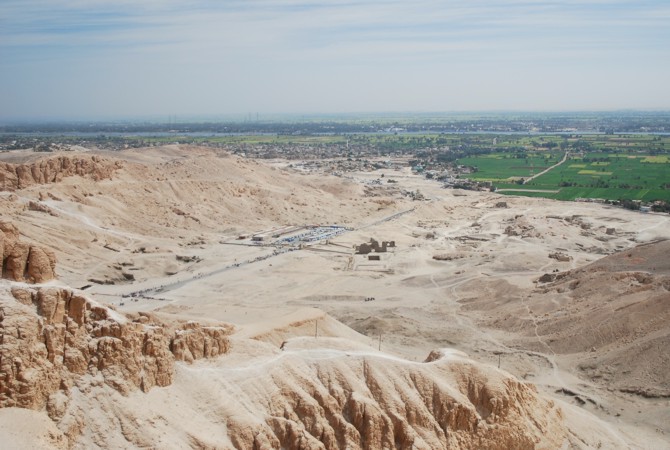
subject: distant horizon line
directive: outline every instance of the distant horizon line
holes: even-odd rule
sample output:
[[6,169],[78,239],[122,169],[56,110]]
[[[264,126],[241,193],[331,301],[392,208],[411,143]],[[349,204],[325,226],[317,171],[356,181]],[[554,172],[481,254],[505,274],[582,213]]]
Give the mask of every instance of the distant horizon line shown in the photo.
[[0,118],[0,126],[16,125],[55,124],[74,124],[125,123],[132,123],[145,122],[156,124],[167,124],[202,123],[224,121],[231,123],[240,123],[276,121],[283,119],[291,119],[291,121],[309,121],[308,119],[324,119],[364,118],[369,119],[399,116],[445,118],[457,116],[498,115],[539,115],[543,114],[556,115],[562,115],[569,114],[577,116],[592,114],[624,114],[628,115],[639,114],[670,114],[670,107],[666,108],[627,108],[611,109],[545,110],[518,110],[508,109],[433,111],[341,112],[269,113],[257,112],[214,114],[162,114],[98,116],[87,118],[81,117],[59,118],[51,116],[16,117]]

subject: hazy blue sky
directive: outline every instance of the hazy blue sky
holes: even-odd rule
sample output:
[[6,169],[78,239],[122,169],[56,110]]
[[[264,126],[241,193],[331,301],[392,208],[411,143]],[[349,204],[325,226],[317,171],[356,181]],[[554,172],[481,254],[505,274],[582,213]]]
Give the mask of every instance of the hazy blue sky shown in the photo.
[[365,0],[178,0],[0,0],[0,119],[28,117],[97,118],[152,115],[166,118],[171,115],[339,112],[511,110],[605,110],[625,108],[670,108],[670,0],[520,0],[516,1],[460,0],[369,1]]

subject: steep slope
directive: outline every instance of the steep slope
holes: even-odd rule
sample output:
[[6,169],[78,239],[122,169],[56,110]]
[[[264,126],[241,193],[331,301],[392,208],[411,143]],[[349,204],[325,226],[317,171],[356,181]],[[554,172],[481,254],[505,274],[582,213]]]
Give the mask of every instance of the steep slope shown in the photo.
[[95,155],[84,154],[75,155],[49,155],[34,161],[16,164],[0,162],[0,191],[13,191],[27,188],[31,186],[57,183],[68,177],[74,176],[90,178],[94,181],[111,178],[115,170],[121,167],[121,162],[107,160]]
[[[348,222],[349,207],[361,202],[362,189],[353,183],[336,179],[325,180],[314,176],[293,174],[211,149],[186,146],[177,146],[104,153],[104,157],[95,155],[74,153],[35,161],[28,165],[3,163],[7,170],[15,172],[39,172],[35,180],[17,185],[0,186],[0,191],[22,190],[21,196],[42,202],[57,214],[69,214],[74,218],[84,212],[100,226],[115,225],[130,233],[159,233],[173,237],[179,230],[222,231],[222,227],[284,223],[317,223],[321,221]],[[88,161],[93,167],[89,170],[78,169],[82,161]],[[344,200],[352,202],[338,215],[338,208]],[[39,188],[48,182],[48,190]]]
[[[369,350],[343,348],[339,339],[334,350],[328,339],[303,338],[288,341],[283,351],[246,343],[245,350],[254,353],[242,363],[233,352],[213,363],[179,366],[174,383],[170,388],[153,390],[148,396],[158,405],[170,399],[182,414],[198,411],[189,421],[175,421],[176,409],[162,411],[159,417],[170,423],[170,431],[178,446],[191,442],[198,446],[223,446],[227,448],[357,449],[408,448],[431,449],[457,448],[555,448],[569,440],[562,424],[562,412],[555,404],[538,398],[534,389],[494,369],[483,368],[462,356],[452,354],[424,363],[413,363]],[[124,433],[136,446],[152,441],[148,437],[163,430],[146,430],[136,424],[158,422],[157,411],[150,408],[135,408],[136,397],[121,398],[117,396],[104,403],[130,417],[124,420]],[[233,340],[233,347],[245,345]]]
[[227,352],[229,335],[233,327],[227,325],[203,326],[195,323],[163,322],[150,315],[127,317],[66,288],[53,286],[34,288],[3,282],[0,288],[0,324],[1,348],[0,371],[3,380],[0,389],[0,407],[51,408],[60,395],[76,384],[82,376],[101,377],[104,382],[124,394],[137,388],[147,391],[152,387],[169,385],[172,380],[175,359],[191,361],[197,358],[214,356]]

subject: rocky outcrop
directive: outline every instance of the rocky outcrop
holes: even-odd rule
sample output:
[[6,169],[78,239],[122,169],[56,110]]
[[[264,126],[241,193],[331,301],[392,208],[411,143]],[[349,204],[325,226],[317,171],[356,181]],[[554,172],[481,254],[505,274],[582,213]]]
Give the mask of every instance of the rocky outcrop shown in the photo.
[[553,252],[555,253],[550,253],[548,256],[549,258],[554,259],[560,262],[567,262],[572,261],[572,257],[562,252]]
[[0,255],[2,255],[2,277],[15,281],[26,281],[30,283],[43,283],[55,278],[56,256],[53,252],[37,245],[33,245],[20,241],[18,229],[11,222],[0,221]]
[[[366,349],[336,350],[339,341],[327,342],[328,338],[299,338],[289,341],[282,350],[270,350],[262,344],[245,344],[251,349],[266,348],[267,358],[257,354],[257,363],[249,364],[234,356],[230,361],[213,363],[212,370],[189,369],[178,376],[180,389],[190,388],[211,399],[212,425],[226,421],[225,437],[234,448],[357,449],[405,448],[428,449],[467,448],[499,449],[514,448],[559,448],[567,437],[560,408],[537,395],[536,389],[494,368],[482,366],[453,351],[433,352],[423,364],[385,356]],[[145,427],[160,412],[154,409],[125,410],[123,397],[136,407],[137,397],[129,395],[132,391],[170,385],[175,379],[175,361],[212,357],[229,352],[231,325],[205,326],[195,322],[168,324],[149,314],[124,316],[64,287],[28,287],[5,282],[0,292],[0,407],[19,407],[46,411],[72,445],[104,423],[105,433],[95,439],[98,446],[119,446],[116,437],[121,432],[129,445],[138,447],[147,443],[146,433],[162,432]],[[206,431],[173,421],[169,425],[183,430],[191,445],[216,446]],[[172,403],[168,391],[156,394]],[[174,399],[183,406],[184,397]]]
[[27,276],[24,278],[33,283],[41,283],[55,278],[55,273],[56,259],[55,254],[51,251],[38,246],[30,246],[26,271]]
[[89,177],[98,180],[111,178],[115,170],[122,166],[120,161],[110,161],[95,155],[62,155],[54,157],[46,158],[27,164],[0,163],[0,191],[14,191],[38,184],[56,183],[69,176],[76,176]]
[[32,211],[40,212],[48,214],[54,217],[58,217],[58,214],[53,210],[49,207],[43,203],[36,201],[34,201],[30,200],[28,204],[28,209]]
[[227,335],[231,333],[231,327],[204,327],[195,323],[188,323],[174,328],[143,316],[133,320],[65,288],[55,287],[30,288],[14,286],[10,295],[0,295],[0,407],[18,407],[41,409],[60,391],[68,391],[84,375],[102,378],[106,384],[124,394],[138,388],[146,392],[154,386],[166,386],[172,383],[175,359],[190,361],[198,358],[218,356],[228,350]]
[[[534,388],[494,369],[481,366],[465,358],[439,355],[432,361],[422,364],[388,359],[361,352],[341,352],[323,349],[296,349],[290,343],[285,346],[284,356],[264,365],[262,370],[248,371],[227,379],[218,395],[229,394],[254,411],[254,417],[241,410],[227,420],[228,433],[235,448],[304,449],[421,449],[474,448],[483,449],[560,448],[566,436],[560,409],[550,401],[541,399]],[[227,386],[239,388],[225,391]]]
[[509,236],[517,236],[523,238],[529,238],[540,237],[540,233],[536,229],[524,216],[515,216],[515,218],[511,220],[511,224],[505,228],[504,233]]
[[170,348],[176,360],[191,362],[197,359],[213,357],[228,352],[229,346],[228,336],[232,330],[230,327],[205,327],[195,322],[188,322],[179,329],[175,331],[174,336],[170,344]]

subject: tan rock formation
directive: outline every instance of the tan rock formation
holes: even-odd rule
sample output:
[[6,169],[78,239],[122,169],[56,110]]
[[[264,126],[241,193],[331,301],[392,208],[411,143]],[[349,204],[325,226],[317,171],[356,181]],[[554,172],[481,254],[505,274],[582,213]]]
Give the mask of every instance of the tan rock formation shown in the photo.
[[[216,377],[223,380],[211,394],[222,399],[220,406],[211,401],[209,408],[226,417],[227,433],[234,448],[353,449],[413,448],[418,449],[477,448],[482,449],[537,448],[560,448],[567,437],[561,410],[553,402],[540,398],[534,388],[498,370],[476,364],[464,356],[439,353],[430,362],[416,363],[388,357],[368,350],[336,350],[327,339],[298,338],[298,345],[290,340],[280,354],[261,359],[262,366],[235,365],[223,367]],[[189,382],[196,386],[206,386],[212,373],[189,371]],[[236,408],[225,407],[232,397],[241,406]]]
[[19,240],[19,233],[17,227],[10,222],[6,221],[0,221],[0,247],[2,250],[1,255],[2,253],[3,261],[8,256],[12,249],[14,244]]
[[17,281],[23,281],[26,272],[30,248],[29,244],[19,241],[13,244],[9,253],[4,260],[3,277]]
[[166,386],[172,382],[175,356],[170,352],[173,347],[178,359],[189,360],[220,355],[228,350],[227,335],[232,331],[231,327],[204,327],[194,323],[185,324],[174,336],[169,327],[159,323],[140,323],[148,321],[132,321],[65,288],[32,288],[14,287],[9,295],[0,295],[0,407],[19,407],[40,409],[46,406],[51,396],[62,389],[66,390],[77,383],[80,375],[102,376],[106,384],[125,394],[137,388],[147,392],[152,386]]
[[18,189],[23,189],[32,185],[53,183],[61,181],[64,177],[75,176],[89,177],[95,180],[110,178],[115,170],[121,166],[119,161],[114,162],[106,160],[95,155],[62,155],[46,158],[27,164],[0,163],[0,191],[14,191]]
[[[276,356],[269,355],[263,370],[250,376],[246,367],[232,368],[224,385],[236,391],[224,395],[242,402],[247,412],[238,411],[227,419],[227,433],[235,448],[366,449],[391,448],[439,449],[455,447],[500,449],[560,446],[566,436],[560,409],[538,396],[534,388],[492,368],[482,367],[459,355],[434,352],[423,365],[387,358],[367,350],[329,350],[326,360],[320,356],[325,350],[310,346],[326,342],[322,339],[292,341]],[[101,383],[125,396],[138,389],[146,392],[154,386],[167,386],[173,382],[176,360],[190,361],[229,352],[231,326],[203,326],[194,322],[181,323],[174,328],[149,315],[141,315],[133,321],[68,289],[57,287],[30,288],[15,286],[0,295],[0,381],[0,407],[20,407],[38,410],[45,408],[51,418],[62,425],[70,442],[75,442],[82,431],[72,416],[80,414],[76,400],[68,394],[73,388],[86,391]],[[124,427],[124,435],[132,442],[140,436]],[[190,376],[212,377],[205,372],[195,371]],[[195,378],[193,382],[199,386],[203,381]]]
[[[28,209],[32,211],[40,212],[48,214],[54,217],[58,217],[58,214],[53,210],[46,205],[40,202],[30,200],[28,204]],[[40,193],[40,199],[43,196],[41,192]]]
[[19,240],[19,233],[17,228],[12,224],[8,222],[0,222],[0,254],[2,254],[2,277],[16,281],[27,281],[31,283],[42,283],[54,279],[55,277],[56,258],[55,253],[42,247],[28,244]]
[[204,327],[195,322],[189,322],[175,332],[170,348],[176,360],[191,362],[197,359],[213,357],[228,352],[229,346],[228,336],[232,331],[232,327]]
[[50,251],[38,246],[31,246],[28,258],[27,267],[27,278],[30,282],[37,283],[42,283],[55,278],[56,257],[54,252]]

